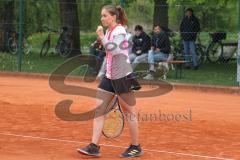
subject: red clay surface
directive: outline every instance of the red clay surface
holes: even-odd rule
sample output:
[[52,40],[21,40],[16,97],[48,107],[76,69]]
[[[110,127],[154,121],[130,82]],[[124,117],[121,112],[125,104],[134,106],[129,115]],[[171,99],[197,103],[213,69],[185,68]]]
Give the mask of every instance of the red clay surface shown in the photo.
[[[144,156],[135,159],[188,160],[215,159],[240,159],[240,99],[238,95],[221,93],[205,92],[178,89],[162,96],[149,98],[141,98],[137,99],[137,107],[139,115],[140,142],[144,150]],[[54,110],[56,104],[60,101],[68,98],[74,100],[71,110],[74,113],[81,113],[89,110],[93,108],[95,104],[95,99],[93,98],[60,94],[50,88],[47,79],[27,78],[22,77],[0,76],[0,113],[1,117],[0,122],[0,160],[67,160],[94,159],[77,153],[76,148],[84,146],[91,141],[92,124],[91,120],[87,121],[67,122],[56,117]],[[103,160],[109,159],[113,160],[118,159],[118,155],[128,146],[130,137],[128,130],[128,126],[126,126],[122,135],[116,139],[107,139],[102,136],[101,143],[101,152]],[[151,114],[159,115],[159,111],[163,114],[167,114],[182,115],[180,121],[161,119],[149,118]],[[97,84],[88,84],[81,82],[74,82],[74,84],[96,88]],[[144,88],[149,89],[146,85]],[[146,115],[149,116],[147,120]]]

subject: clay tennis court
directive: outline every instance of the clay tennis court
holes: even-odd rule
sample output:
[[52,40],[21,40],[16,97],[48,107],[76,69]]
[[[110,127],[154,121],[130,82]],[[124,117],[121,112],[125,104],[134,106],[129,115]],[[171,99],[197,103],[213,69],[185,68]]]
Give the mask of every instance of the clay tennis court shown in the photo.
[[[181,87],[177,87],[169,93],[157,97],[141,98],[137,98],[137,105],[139,117],[140,135],[140,142],[144,150],[144,155],[140,158],[135,159],[188,160],[215,159],[217,160],[232,159],[240,159],[240,99],[238,94],[232,94],[224,92],[211,90],[197,90]],[[0,122],[0,160],[68,160],[93,159],[93,158],[78,154],[76,148],[84,146],[90,142],[92,129],[92,120],[86,121],[64,121],[58,118],[55,114],[55,107],[58,102],[65,99],[72,99],[74,102],[71,108],[71,113],[80,113],[88,111],[94,107],[96,99],[82,96],[64,95],[53,90],[49,87],[48,78],[43,78],[26,76],[17,76],[0,74],[0,104],[1,108],[0,113],[1,117]],[[110,140],[104,137],[101,140],[101,149],[102,157],[98,159],[119,159],[118,156],[129,144],[129,137],[128,126],[125,126],[123,134],[119,138]],[[157,115],[160,113],[168,115],[182,115],[180,119],[164,119],[145,118],[149,115],[153,114]],[[93,88],[97,88],[97,83],[86,83],[78,81],[69,83]],[[143,89],[152,89],[148,86],[144,86]]]

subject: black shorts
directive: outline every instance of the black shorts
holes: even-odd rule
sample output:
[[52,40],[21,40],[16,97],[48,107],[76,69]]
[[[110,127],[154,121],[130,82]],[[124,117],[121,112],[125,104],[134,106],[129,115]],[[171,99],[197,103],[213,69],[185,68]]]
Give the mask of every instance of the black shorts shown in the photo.
[[132,73],[122,78],[113,80],[109,79],[108,78],[104,76],[99,85],[98,88],[103,89],[103,90],[117,94],[127,93],[132,91],[134,90],[138,90],[142,88],[136,79],[134,74]]

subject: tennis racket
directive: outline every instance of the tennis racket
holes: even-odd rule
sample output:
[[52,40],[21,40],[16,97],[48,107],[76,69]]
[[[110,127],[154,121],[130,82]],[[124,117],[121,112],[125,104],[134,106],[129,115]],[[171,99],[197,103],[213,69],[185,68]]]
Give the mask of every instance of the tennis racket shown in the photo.
[[104,127],[102,133],[105,137],[110,138],[116,138],[121,135],[122,132],[124,127],[124,115],[118,100],[117,96],[115,96],[111,102],[110,104],[112,109],[111,110],[111,111],[107,113],[105,120]]

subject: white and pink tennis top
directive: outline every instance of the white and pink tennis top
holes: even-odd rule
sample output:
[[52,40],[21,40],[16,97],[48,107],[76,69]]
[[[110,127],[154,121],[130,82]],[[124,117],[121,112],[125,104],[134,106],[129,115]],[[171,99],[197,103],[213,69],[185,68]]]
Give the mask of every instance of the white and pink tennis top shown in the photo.
[[105,36],[102,41],[103,45],[105,46],[106,52],[106,77],[109,79],[118,79],[126,76],[132,72],[132,67],[129,60],[129,44],[127,38],[127,34],[125,28],[121,25],[120,24],[111,29],[112,30],[107,30]]

